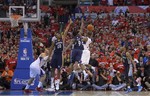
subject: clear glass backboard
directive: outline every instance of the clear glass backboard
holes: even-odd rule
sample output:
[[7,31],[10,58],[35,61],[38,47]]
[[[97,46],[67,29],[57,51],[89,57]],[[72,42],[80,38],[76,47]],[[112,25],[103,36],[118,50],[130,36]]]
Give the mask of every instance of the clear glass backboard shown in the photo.
[[30,22],[39,21],[40,19],[40,0],[4,0],[0,1],[0,21],[10,21],[10,16],[14,14],[20,15],[23,17],[19,20],[21,21]]

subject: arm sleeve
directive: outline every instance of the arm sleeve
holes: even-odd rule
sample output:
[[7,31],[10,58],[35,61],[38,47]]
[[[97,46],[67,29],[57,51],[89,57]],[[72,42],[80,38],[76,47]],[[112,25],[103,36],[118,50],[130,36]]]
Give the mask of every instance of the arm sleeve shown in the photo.
[[39,59],[40,57],[40,61],[44,58],[40,56]]
[[54,35],[54,37],[52,37],[52,42],[55,42],[56,38],[57,39]]

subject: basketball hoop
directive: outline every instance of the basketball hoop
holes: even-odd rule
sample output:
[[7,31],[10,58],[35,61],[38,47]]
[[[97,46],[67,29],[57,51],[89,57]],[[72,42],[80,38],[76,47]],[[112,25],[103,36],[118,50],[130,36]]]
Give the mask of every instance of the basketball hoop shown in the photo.
[[12,28],[17,27],[19,26],[18,22],[21,18],[23,16],[19,15],[11,15],[10,17],[11,27],[14,27]]

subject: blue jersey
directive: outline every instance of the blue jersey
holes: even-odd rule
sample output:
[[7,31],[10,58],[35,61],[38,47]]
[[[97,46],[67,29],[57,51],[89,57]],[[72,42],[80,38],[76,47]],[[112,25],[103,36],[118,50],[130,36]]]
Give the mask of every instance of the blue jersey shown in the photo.
[[75,40],[74,43],[74,49],[84,50],[83,49],[83,43],[81,38],[82,37],[78,35],[73,39]]
[[60,40],[56,39],[54,43],[55,48],[54,53],[62,53],[63,49],[63,40],[61,38]]

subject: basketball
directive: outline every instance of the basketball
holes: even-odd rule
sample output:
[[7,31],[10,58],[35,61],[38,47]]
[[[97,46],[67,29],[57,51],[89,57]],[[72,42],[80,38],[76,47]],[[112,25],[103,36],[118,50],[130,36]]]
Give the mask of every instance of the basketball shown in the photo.
[[87,28],[89,31],[93,31],[94,30],[94,26],[91,24],[90,23],[87,27]]

